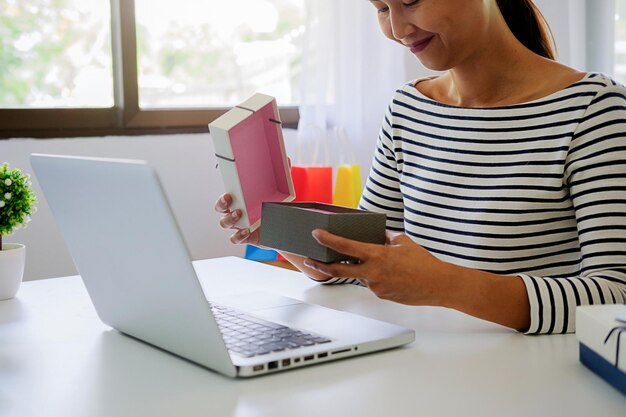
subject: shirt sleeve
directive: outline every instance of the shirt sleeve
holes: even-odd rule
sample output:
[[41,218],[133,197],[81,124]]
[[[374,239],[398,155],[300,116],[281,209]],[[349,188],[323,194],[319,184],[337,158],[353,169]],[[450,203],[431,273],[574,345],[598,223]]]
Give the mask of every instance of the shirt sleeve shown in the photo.
[[564,169],[564,181],[569,190],[575,213],[581,255],[579,275],[570,277],[544,277],[519,274],[526,286],[531,308],[531,324],[526,334],[563,333],[575,331],[575,310],[578,305],[620,303],[626,300],[626,89],[617,86],[607,88],[597,95],[590,104],[572,138]]
[[393,136],[393,129],[391,121],[391,109],[389,108],[386,113],[377,143],[369,175],[358,208],[376,212],[385,213],[387,217],[387,230],[400,233],[404,233],[404,204],[400,184],[401,161],[396,153]]
[[[403,214],[404,208],[399,177],[399,165],[394,150],[391,116],[391,109],[388,107],[378,138],[376,148],[368,178],[359,204],[359,209],[385,213],[387,217],[387,229],[394,232],[404,232],[404,226]],[[342,278],[335,277],[323,282],[324,285],[349,284],[362,285],[358,278]]]

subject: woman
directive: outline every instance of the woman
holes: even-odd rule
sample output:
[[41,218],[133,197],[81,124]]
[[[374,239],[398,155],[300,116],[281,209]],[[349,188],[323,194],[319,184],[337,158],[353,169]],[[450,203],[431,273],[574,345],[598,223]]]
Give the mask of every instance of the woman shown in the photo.
[[[531,0],[372,0],[382,32],[390,39],[406,46],[428,68],[444,72],[440,76],[419,79],[397,90],[385,116],[371,170],[360,205],[362,209],[387,212],[389,233],[387,245],[366,244],[345,239],[317,229],[313,234],[320,244],[360,259],[358,264],[325,264],[286,253],[288,259],[313,279],[330,283],[357,282],[370,288],[377,296],[404,304],[444,306],[530,334],[572,332],[576,305],[625,302],[626,293],[626,89],[602,74],[582,73],[555,62],[546,24]],[[229,211],[230,196],[224,194],[215,205],[224,214],[220,225],[230,229],[242,213]],[[256,243],[257,236],[240,229],[230,239],[237,243]]]

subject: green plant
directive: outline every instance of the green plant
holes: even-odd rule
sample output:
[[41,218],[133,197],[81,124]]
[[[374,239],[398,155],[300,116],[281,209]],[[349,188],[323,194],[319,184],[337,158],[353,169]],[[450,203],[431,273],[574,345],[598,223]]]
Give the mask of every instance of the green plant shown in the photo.
[[10,170],[7,162],[0,166],[0,251],[2,248],[2,236],[10,235],[15,230],[26,225],[30,221],[30,217],[36,210],[35,205],[37,201],[35,194],[31,189],[32,184],[27,174],[23,174],[19,169]]

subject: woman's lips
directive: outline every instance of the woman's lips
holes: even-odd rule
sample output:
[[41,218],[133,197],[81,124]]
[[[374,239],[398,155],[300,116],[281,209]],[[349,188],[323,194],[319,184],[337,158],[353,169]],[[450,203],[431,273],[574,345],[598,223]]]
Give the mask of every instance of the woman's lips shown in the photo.
[[422,51],[429,45],[431,41],[434,37],[434,34],[433,36],[417,42],[410,45],[409,48],[412,53],[418,53]]

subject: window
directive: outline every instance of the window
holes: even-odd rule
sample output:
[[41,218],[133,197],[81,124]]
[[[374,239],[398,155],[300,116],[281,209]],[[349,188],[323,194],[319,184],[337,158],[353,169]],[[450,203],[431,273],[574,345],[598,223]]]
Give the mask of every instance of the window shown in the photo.
[[60,1],[58,7],[46,7],[46,1],[14,1],[5,0],[0,11],[0,37],[2,44],[0,59],[0,106],[4,108],[89,107],[113,107],[113,94],[110,23],[110,8],[106,2],[98,1],[70,0]]
[[[261,0],[217,1],[177,0],[175,9],[171,7],[171,0],[135,0],[138,39],[139,85],[139,100],[141,108],[196,107],[235,105],[259,90],[268,89],[284,106],[297,104],[298,81],[300,58],[300,41],[304,32],[303,0],[265,1]],[[227,16],[238,16],[236,20]]]
[[237,2],[218,0],[109,0],[0,0],[0,138],[26,136],[44,137],[181,132],[206,132],[208,123],[232,106],[258,91],[275,96],[281,106],[281,118],[286,125],[295,125],[297,118],[298,89],[305,14],[304,0],[241,0]]

